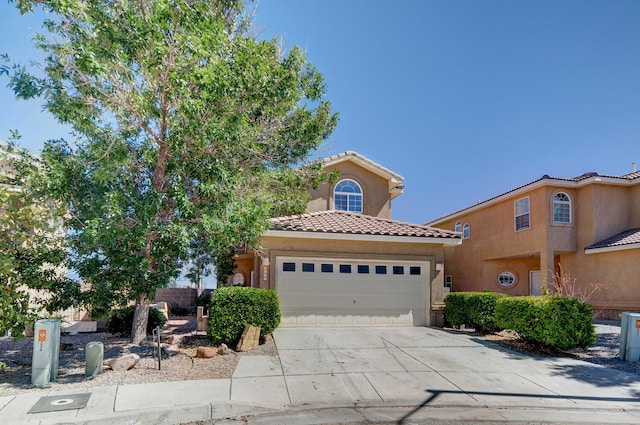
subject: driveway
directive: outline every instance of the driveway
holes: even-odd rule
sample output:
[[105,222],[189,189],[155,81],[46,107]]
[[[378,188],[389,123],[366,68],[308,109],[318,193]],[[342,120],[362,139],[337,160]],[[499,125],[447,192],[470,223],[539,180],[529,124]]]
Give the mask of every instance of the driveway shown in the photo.
[[[394,328],[278,328],[273,335],[279,352],[280,363],[272,358],[261,365],[254,362],[249,366],[250,357],[243,358],[233,378],[233,385],[240,384],[243,376],[263,388],[256,397],[274,398],[293,405],[351,405],[456,406],[502,408],[515,407],[536,409],[535,419],[544,421],[545,415],[554,416],[552,408],[578,410],[572,413],[574,421],[593,422],[594,409],[627,412],[630,424],[640,422],[640,384],[637,376],[569,358],[535,357],[514,352],[471,336],[435,328],[415,327]],[[269,386],[256,375],[270,376]],[[275,396],[285,390],[287,395]]]

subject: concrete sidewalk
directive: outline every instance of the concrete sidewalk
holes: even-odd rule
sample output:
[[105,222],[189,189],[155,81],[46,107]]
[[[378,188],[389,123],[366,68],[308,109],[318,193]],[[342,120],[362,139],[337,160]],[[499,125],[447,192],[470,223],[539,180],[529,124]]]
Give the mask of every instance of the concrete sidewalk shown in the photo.
[[[280,357],[245,356],[241,358],[232,379],[191,381],[89,388],[46,394],[55,398],[44,401],[69,410],[29,413],[37,403],[43,404],[42,393],[0,397],[0,423],[8,424],[171,424],[210,419],[219,421],[240,416],[250,417],[248,423],[357,423],[364,422],[397,423],[402,420],[457,420],[471,422],[601,423],[640,424],[640,377],[569,358],[538,358],[506,350],[473,337],[432,328],[366,328],[306,329],[282,328],[273,333]],[[82,392],[91,393],[85,407],[71,408]]]

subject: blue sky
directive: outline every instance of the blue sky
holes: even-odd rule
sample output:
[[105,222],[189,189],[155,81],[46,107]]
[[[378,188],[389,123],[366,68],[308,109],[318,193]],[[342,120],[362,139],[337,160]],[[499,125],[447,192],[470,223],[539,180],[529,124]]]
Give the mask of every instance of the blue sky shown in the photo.
[[[404,176],[406,192],[393,202],[393,219],[422,223],[494,196],[548,174],[559,177],[572,177],[588,171],[617,175],[631,172],[631,163],[640,159],[640,2],[619,0],[581,1],[441,0],[260,0],[256,13],[256,25],[263,37],[281,36],[286,47],[301,45],[311,62],[324,74],[328,87],[327,96],[340,116],[339,126],[318,155],[326,156],[352,149]],[[21,131],[23,145],[37,153],[45,140],[66,134],[41,109],[39,102],[17,101],[2,81],[0,85],[0,139],[8,137],[10,128]],[[0,51],[21,62],[36,58],[39,53],[31,48],[30,38],[40,27],[38,20],[21,16],[5,3],[0,3]]]

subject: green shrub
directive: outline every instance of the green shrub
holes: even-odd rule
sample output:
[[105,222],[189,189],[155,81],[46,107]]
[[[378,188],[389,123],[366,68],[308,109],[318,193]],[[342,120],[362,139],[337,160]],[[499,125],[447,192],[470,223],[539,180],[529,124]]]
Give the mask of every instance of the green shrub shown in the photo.
[[494,313],[494,309],[498,299],[509,297],[505,294],[500,294],[486,291],[488,292],[453,292],[447,295],[445,299],[445,320],[454,325],[460,325],[465,324],[471,326],[479,333],[484,334],[496,331],[500,328],[496,323]]
[[196,309],[200,306],[204,307],[204,311],[203,314],[207,316],[211,302],[211,297],[212,291],[210,290],[204,290],[201,294],[196,297],[195,301]]
[[[131,336],[135,306],[129,306],[124,308],[112,310],[109,314],[105,325],[108,332],[117,335],[121,335],[127,337]],[[167,320],[163,313],[156,308],[150,307],[147,326],[147,335],[151,334],[154,328],[158,327],[163,328]]]
[[171,302],[170,304],[169,302],[169,315],[174,316],[187,316],[191,314],[192,313],[190,308],[175,302]]
[[518,332],[525,339],[547,346],[559,349],[586,348],[594,344],[597,337],[593,323],[591,305],[576,299],[556,296],[541,296],[539,297],[510,297],[500,299],[495,308],[495,316],[498,326]]
[[272,290],[244,287],[226,287],[215,290],[212,295],[209,313],[209,335],[213,342],[235,345],[239,340],[246,325],[260,326],[262,336],[272,333],[280,323],[280,311],[277,293]]

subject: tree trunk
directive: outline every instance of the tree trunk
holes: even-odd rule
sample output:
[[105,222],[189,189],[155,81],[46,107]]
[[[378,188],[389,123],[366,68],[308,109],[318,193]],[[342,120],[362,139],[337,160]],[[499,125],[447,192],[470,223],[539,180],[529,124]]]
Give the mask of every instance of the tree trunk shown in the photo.
[[150,300],[144,295],[140,295],[136,300],[134,315],[131,333],[132,337],[132,343],[139,344],[145,339],[147,335],[146,331],[147,327],[150,304]]

